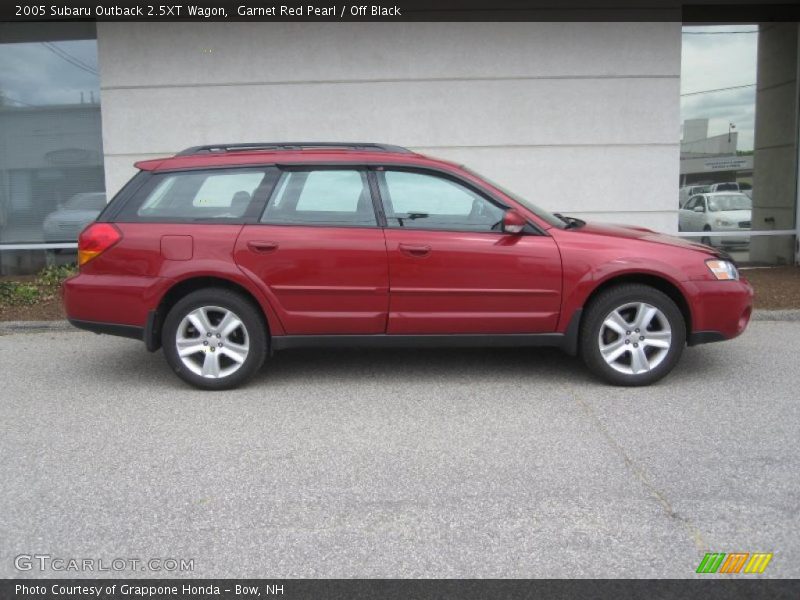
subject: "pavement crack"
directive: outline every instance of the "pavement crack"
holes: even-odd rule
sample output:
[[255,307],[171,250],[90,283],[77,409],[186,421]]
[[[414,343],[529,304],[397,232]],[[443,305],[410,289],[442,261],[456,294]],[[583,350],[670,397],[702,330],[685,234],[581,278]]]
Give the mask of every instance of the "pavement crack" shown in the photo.
[[620,456],[638,481],[654,496],[668,517],[680,523],[686,529],[699,552],[704,553],[708,552],[708,545],[704,539],[701,531],[689,518],[682,515],[675,510],[665,493],[653,484],[648,477],[644,469],[635,462],[625,449],[612,435],[600,419],[592,406],[578,394],[573,391],[572,396],[616,453]]

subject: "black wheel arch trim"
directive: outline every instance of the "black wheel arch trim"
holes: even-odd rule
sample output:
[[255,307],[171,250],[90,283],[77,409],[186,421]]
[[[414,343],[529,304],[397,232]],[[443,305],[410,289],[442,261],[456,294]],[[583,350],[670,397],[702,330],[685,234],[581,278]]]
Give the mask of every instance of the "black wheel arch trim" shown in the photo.
[[133,325],[82,320],[69,318],[69,323],[78,328],[86,330],[98,334],[105,334],[134,339],[144,341],[145,328]]
[[154,352],[161,348],[161,328],[163,324],[163,319],[157,310],[150,310],[147,316],[147,320],[143,332],[143,338],[146,348],[149,352]]
[[698,331],[690,333],[687,338],[687,346],[693,346],[701,344],[718,342],[727,340],[728,339],[722,332],[711,330],[706,331]]

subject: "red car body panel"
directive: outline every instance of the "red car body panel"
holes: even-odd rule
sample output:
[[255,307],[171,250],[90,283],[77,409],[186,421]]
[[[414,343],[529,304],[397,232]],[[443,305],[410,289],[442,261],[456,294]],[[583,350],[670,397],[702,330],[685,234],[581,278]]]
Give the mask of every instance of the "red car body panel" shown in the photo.
[[716,332],[726,338],[736,337],[746,327],[752,307],[753,290],[745,280],[717,281],[704,262],[716,256],[713,249],[639,228],[596,225],[564,230],[553,226],[495,187],[456,165],[410,153],[338,150],[209,153],[144,161],[136,164],[144,171],[163,171],[225,166],[321,164],[406,166],[445,172],[481,188],[524,215],[539,231],[538,235],[354,227],[282,226],[255,223],[245,224],[114,223],[123,236],[119,242],[80,268],[80,274],[65,281],[63,292],[67,315],[74,320],[144,327],[172,287],[199,277],[223,279],[246,290],[263,310],[271,335],[386,334],[480,334],[565,333],[597,287],[621,277],[642,276],[657,278],[676,289],[685,302],[690,332]]
[[240,270],[258,284],[275,310],[287,334],[360,334],[385,333],[389,301],[389,282],[385,240],[380,228],[356,228],[285,226],[255,224],[243,226],[232,256]]
[[560,310],[561,290],[561,259],[555,241],[547,236],[517,236],[492,233],[385,229],[386,245],[388,252],[391,287],[389,320],[387,330],[388,334],[501,333],[542,333],[555,331]]

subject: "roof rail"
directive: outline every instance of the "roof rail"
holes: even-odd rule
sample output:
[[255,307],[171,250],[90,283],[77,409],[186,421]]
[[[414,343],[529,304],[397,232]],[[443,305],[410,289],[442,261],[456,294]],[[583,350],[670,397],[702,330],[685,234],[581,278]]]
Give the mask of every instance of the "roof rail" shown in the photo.
[[337,148],[359,150],[379,151],[393,153],[413,153],[409,149],[399,146],[385,144],[371,143],[324,142],[258,142],[254,143],[213,144],[190,147],[179,152],[174,156],[186,156],[207,153],[216,153],[258,150],[292,150]]

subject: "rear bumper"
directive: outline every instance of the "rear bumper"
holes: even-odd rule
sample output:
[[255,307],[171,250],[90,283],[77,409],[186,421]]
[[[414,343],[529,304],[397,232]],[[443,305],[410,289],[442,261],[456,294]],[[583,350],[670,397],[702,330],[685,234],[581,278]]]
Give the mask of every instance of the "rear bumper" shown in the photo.
[[62,286],[61,291],[66,314],[69,321],[73,326],[96,333],[114,335],[144,341],[148,351],[156,351],[160,346],[160,338],[156,322],[157,316],[156,308],[161,297],[171,283],[170,279],[126,276],[92,275],[81,273],[67,279]]
[[168,278],[80,273],[65,280],[61,290],[66,314],[69,320],[94,323],[116,324],[141,328],[146,327],[149,312],[157,307],[160,299],[171,283]]
[[692,281],[690,287],[690,301],[692,309],[692,330],[687,341],[689,345],[694,345],[731,339],[736,337],[744,331],[749,323],[753,306],[753,288],[745,278],[737,281]]

